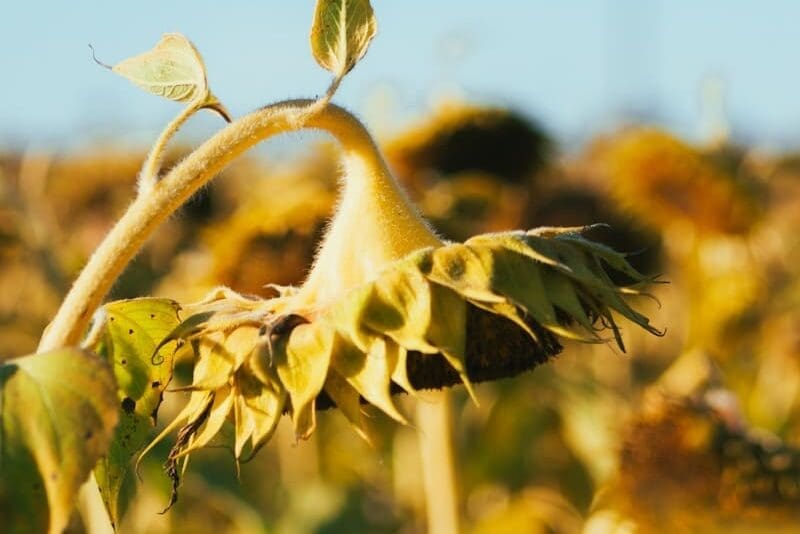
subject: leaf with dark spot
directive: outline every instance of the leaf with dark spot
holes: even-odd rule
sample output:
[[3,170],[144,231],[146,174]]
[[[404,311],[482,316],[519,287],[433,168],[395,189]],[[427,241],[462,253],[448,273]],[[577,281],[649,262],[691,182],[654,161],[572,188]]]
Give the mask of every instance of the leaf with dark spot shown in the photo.
[[118,524],[135,489],[133,477],[132,458],[147,442],[154,427],[155,417],[161,402],[163,392],[172,378],[173,357],[176,346],[175,342],[162,344],[162,340],[179,324],[178,312],[179,306],[172,300],[147,298],[113,302],[103,306],[110,319],[106,324],[105,333],[96,349],[108,362],[113,362],[119,388],[120,423],[108,454],[98,463],[95,473],[99,485],[103,492],[103,499],[113,521]]
[[129,397],[125,397],[121,402],[121,406],[124,412],[129,415],[133,413],[135,409],[136,403],[134,400]]

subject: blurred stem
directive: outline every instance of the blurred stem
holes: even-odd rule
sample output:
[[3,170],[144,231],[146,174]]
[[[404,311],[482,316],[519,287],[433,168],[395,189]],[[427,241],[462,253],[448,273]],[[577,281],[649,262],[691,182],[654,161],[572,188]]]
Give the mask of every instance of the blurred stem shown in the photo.
[[459,532],[458,498],[452,437],[452,409],[451,392],[447,390],[439,390],[432,402],[417,401],[416,418],[418,429],[418,436],[423,471],[428,527],[429,534],[454,534]]
[[93,534],[114,534],[114,529],[112,525],[110,517],[102,500],[98,485],[93,472],[88,481],[79,489],[77,508],[83,521],[86,532]]
[[53,158],[46,154],[37,155],[27,151],[22,158],[18,175],[18,193],[11,187],[7,193],[11,198],[13,205],[19,206],[24,223],[19,223],[22,229],[21,236],[26,242],[27,248],[32,251],[34,257],[52,288],[60,293],[68,288],[69,279],[65,275],[58,259],[55,254],[56,247],[53,245],[61,239],[62,230],[54,220],[52,212],[43,200],[47,198],[46,184]]
[[288,418],[284,418],[279,423],[276,432],[275,439],[278,451],[278,461],[281,479],[283,487],[289,492],[296,490],[305,484],[309,484],[319,479],[319,453],[316,441],[306,441],[301,445]]

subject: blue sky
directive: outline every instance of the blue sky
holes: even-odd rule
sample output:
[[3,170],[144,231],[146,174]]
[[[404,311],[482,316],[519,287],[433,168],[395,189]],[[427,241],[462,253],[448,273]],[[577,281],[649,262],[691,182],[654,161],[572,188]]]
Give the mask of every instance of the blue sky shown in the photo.
[[[472,0],[373,0],[380,31],[367,56],[345,81],[336,99],[379,128],[423,115],[437,96],[459,93],[470,100],[512,106],[539,120],[564,142],[575,142],[607,129],[631,113],[647,116],[682,134],[697,138],[702,85],[708,79],[721,80],[734,135],[767,147],[800,145],[800,72],[798,68],[800,2],[789,0],[495,0],[491,2]],[[325,89],[329,77],[311,59],[307,39],[313,8],[313,0],[211,1],[163,1],[109,2],[75,0],[68,2],[7,1],[0,16],[0,95],[0,145],[65,147],[111,137],[138,142],[153,136],[178,109],[179,105],[152,97],[92,63],[87,43],[93,43],[99,57],[110,64],[150,48],[164,32],[180,31],[193,40],[206,60],[212,89],[236,116],[279,98],[313,95]],[[210,114],[192,121],[188,135],[198,135],[219,125]]]

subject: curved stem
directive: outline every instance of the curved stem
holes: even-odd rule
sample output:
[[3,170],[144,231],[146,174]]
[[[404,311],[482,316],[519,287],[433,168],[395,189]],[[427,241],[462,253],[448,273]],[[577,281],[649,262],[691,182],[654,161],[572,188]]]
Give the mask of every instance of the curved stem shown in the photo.
[[114,282],[156,228],[193,194],[241,154],[259,142],[276,134],[306,128],[318,128],[331,133],[343,146],[346,160],[365,171],[358,176],[379,195],[381,201],[408,219],[414,230],[406,238],[407,243],[401,248],[439,243],[417,214],[390,175],[382,158],[366,128],[349,112],[332,104],[309,113],[313,100],[293,100],[273,104],[245,116],[221,130],[175,167],[145,195],[139,195],[96,250],[72,287],[40,342],[39,352],[78,343],[94,312],[107,294]]
[[149,194],[155,186],[157,182],[157,176],[162,163],[166,145],[183,124],[200,108],[194,104],[190,104],[183,108],[180,114],[173,119],[161,133],[149,153],[143,165],[139,175],[138,190],[138,194],[141,196]]

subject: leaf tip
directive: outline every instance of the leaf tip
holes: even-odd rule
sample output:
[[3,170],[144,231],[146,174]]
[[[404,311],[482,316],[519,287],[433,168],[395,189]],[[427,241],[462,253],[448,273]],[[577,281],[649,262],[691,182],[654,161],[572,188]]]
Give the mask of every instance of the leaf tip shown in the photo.
[[91,43],[88,43],[88,47],[90,48],[92,55],[92,60],[98,65],[110,71],[114,71],[112,66],[101,61],[97,58],[95,49]]

